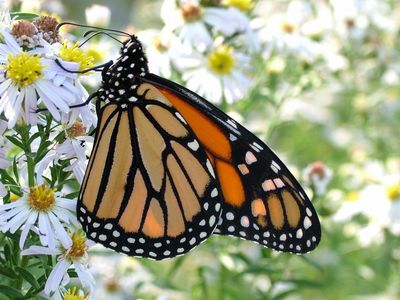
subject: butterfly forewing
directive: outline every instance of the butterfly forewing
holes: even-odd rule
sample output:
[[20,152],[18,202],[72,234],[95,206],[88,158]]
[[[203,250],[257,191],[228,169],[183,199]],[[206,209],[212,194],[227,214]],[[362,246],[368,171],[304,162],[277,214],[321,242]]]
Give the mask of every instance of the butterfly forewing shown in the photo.
[[313,206],[303,190],[291,173],[275,154],[259,139],[224,113],[194,93],[176,84],[149,73],[144,80],[153,84],[184,118],[205,150],[215,172],[221,192],[222,202],[222,213],[215,233],[226,235],[232,235],[253,241],[277,250],[298,253],[308,252],[316,247],[319,242],[321,233],[319,221]]
[[121,105],[108,103],[101,109],[100,124],[97,129],[96,140],[82,187],[78,203],[78,216],[89,238],[117,251],[130,255],[161,259],[171,257],[185,253],[207,238],[215,228],[221,212],[221,205],[214,205],[220,202],[218,185],[209,158],[200,143],[183,117],[158,90],[146,83],[137,87],[138,101]]

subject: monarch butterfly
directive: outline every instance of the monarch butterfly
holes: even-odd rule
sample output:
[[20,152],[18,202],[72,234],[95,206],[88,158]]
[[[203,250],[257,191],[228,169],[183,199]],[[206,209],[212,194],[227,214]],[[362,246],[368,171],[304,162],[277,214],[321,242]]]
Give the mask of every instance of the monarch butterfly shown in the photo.
[[90,99],[96,96],[99,121],[93,148],[78,199],[77,216],[89,238],[111,249],[132,256],[146,257],[159,260],[184,254],[214,234],[237,236],[283,252],[304,253],[312,250],[319,244],[321,233],[319,219],[309,199],[297,181],[278,157],[258,138],[216,107],[195,93],[173,82],[150,73],[141,43],[135,36],[109,29],[107,35],[124,34],[129,38],[122,43],[119,59],[102,66],[102,86]]

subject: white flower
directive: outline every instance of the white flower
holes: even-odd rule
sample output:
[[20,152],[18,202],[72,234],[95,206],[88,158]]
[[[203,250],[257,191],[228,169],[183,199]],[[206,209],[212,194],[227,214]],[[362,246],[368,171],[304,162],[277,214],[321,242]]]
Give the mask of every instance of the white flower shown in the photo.
[[176,33],[181,41],[186,45],[194,47],[200,51],[205,51],[213,42],[212,36],[207,26],[211,27],[225,36],[229,36],[239,32],[247,32],[249,28],[249,21],[245,15],[235,8],[231,7],[227,8],[207,7],[201,7],[198,0],[180,0],[178,6],[175,0],[166,0],[163,5],[161,11],[161,16],[165,23],[166,30]]
[[[36,111],[38,101],[42,101],[56,120],[60,120],[60,114],[59,110],[66,113],[70,110],[69,105],[75,102],[78,95],[61,85],[58,81],[65,82],[65,78],[76,76],[61,69],[53,60],[45,58],[41,58],[39,54],[35,55],[30,52],[24,52],[19,46],[11,35],[7,30],[3,30],[2,33],[5,40],[5,44],[0,44],[0,62],[3,66],[0,70],[0,95],[1,99],[0,108],[0,113],[3,111],[8,121],[8,127],[12,128],[20,117],[24,115],[26,121],[34,125],[37,123],[37,115]],[[74,64],[76,70],[79,65]],[[25,101],[24,109],[22,106]],[[69,66],[73,69],[72,65]]]
[[304,181],[308,184],[313,186],[315,190],[316,195],[321,196],[325,194],[327,189],[328,185],[332,179],[332,170],[327,167],[324,163],[319,161],[315,161],[304,169],[303,174]]
[[11,26],[11,18],[9,12],[9,10],[5,2],[1,0],[0,5],[0,30],[2,30]]
[[74,213],[76,208],[76,200],[67,199],[62,197],[60,193],[58,193],[44,185],[38,185],[23,193],[21,198],[13,202],[6,204],[0,206],[0,229],[3,233],[9,231],[13,233],[22,228],[19,244],[21,249],[23,248],[25,241],[30,230],[34,230],[36,225],[39,229],[39,233],[42,237],[42,244],[47,245],[53,250],[56,246],[56,237],[66,247],[70,247],[72,243],[71,239],[68,235],[64,226],[79,226]]
[[87,249],[94,244],[85,238],[85,237],[78,233],[74,232],[70,237],[72,241],[71,245],[67,247],[63,245],[53,249],[39,246],[33,246],[21,252],[21,255],[58,255],[58,262],[54,267],[47,280],[44,290],[45,294],[49,295],[55,292],[58,293],[61,285],[67,285],[69,278],[67,271],[72,267],[74,268],[83,287],[87,288],[92,292],[94,288],[95,280],[88,267],[88,260]]
[[85,128],[81,122],[76,122],[64,129],[66,137],[65,141],[55,147],[55,149],[49,151],[43,159],[38,164],[36,168],[37,180],[39,183],[43,183],[43,175],[47,175],[50,165],[58,164],[60,160],[70,160],[70,165],[63,170],[66,171],[72,171],[79,183],[82,183],[88,161],[87,157],[90,153],[93,145],[94,138],[87,135]]
[[171,53],[173,56],[175,47],[179,47],[179,43],[170,33],[165,30],[147,30],[136,33],[139,39],[145,47],[149,63],[149,68],[151,72],[164,77],[169,78],[171,77]]
[[[394,173],[390,171],[390,161],[387,170],[380,164],[374,162],[370,162],[363,167],[368,184],[360,192],[352,191],[347,195],[346,200],[334,215],[333,220],[339,222],[343,222],[349,225],[347,231],[356,236],[362,246],[367,246],[371,244],[382,243],[385,237],[385,230],[389,230],[392,234],[400,236],[400,177],[398,173],[398,163],[395,162]],[[367,219],[367,226],[359,227],[350,222],[353,216],[361,215]]]
[[280,52],[284,51],[298,55],[301,58],[309,62],[313,61],[322,53],[322,46],[305,35],[301,33],[300,25],[287,18],[286,16],[280,16],[278,15],[271,18],[266,24],[264,29],[260,30],[259,35],[261,40],[267,45],[264,56],[269,57],[272,51],[275,50]]
[[213,48],[206,56],[193,50],[187,53],[183,53],[174,63],[183,74],[183,78],[186,82],[186,86],[190,89],[198,93],[210,101],[216,103],[220,103],[224,100],[229,103],[231,103],[244,97],[252,84],[251,79],[243,73],[248,70],[249,57],[241,53],[226,45],[218,45]]
[[91,26],[104,27],[108,27],[108,26],[110,22],[111,14],[111,10],[106,6],[95,4],[93,4],[93,5],[85,9],[85,13],[87,24]]

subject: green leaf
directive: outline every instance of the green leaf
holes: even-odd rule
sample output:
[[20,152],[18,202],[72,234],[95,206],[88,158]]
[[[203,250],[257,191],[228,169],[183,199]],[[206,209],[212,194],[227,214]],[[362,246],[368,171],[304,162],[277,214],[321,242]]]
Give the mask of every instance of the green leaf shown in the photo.
[[12,259],[12,252],[10,248],[10,245],[6,243],[4,246],[4,255],[6,259],[6,260],[10,262]]
[[21,140],[14,136],[7,136],[5,137],[15,145],[20,148],[24,150],[26,148],[24,144],[23,144]]
[[28,270],[18,267],[16,267],[16,269],[18,272],[23,278],[25,280],[33,287],[36,289],[38,289],[40,288],[39,284],[35,278]]
[[70,268],[67,272],[70,277],[73,278],[78,278],[78,275],[75,270],[71,270]]
[[41,133],[39,132],[37,132],[31,136],[28,141],[29,146],[36,138],[40,137]]
[[5,266],[2,266],[0,269],[0,274],[4,276],[8,277],[12,279],[16,279],[16,275],[13,271],[13,270]]
[[0,285],[0,293],[7,295],[13,298],[22,298],[23,296],[23,294],[21,292],[14,288],[8,286],[2,285]]
[[10,15],[12,19],[19,20],[29,20],[40,17],[40,16],[34,13],[15,12],[11,12]]

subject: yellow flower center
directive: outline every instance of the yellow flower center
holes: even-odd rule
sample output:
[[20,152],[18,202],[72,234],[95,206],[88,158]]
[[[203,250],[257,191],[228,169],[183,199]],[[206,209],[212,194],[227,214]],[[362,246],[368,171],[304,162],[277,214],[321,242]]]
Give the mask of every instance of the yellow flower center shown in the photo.
[[236,7],[238,9],[245,12],[245,11],[249,11],[253,6],[253,1],[251,0],[225,0],[222,2],[224,5]]
[[71,237],[72,241],[73,244],[72,244],[71,248],[68,249],[65,254],[66,258],[72,261],[79,259],[85,256],[86,254],[87,248],[86,243],[86,239],[83,234],[81,234],[73,233]]
[[68,61],[75,62],[80,64],[80,71],[90,68],[94,67],[94,64],[95,58],[91,55],[79,48],[79,44],[77,41],[74,45],[70,46],[69,47],[68,42],[64,42],[61,47],[60,52],[59,54],[62,59],[63,60]]
[[395,183],[397,184],[393,184],[387,187],[386,192],[387,196],[390,200],[395,201],[400,199],[400,183]]
[[30,85],[39,79],[42,75],[42,71],[44,67],[40,60],[40,55],[30,55],[24,52],[16,55],[8,54],[8,64],[3,67],[7,73],[7,77],[11,79],[19,88],[24,88]]
[[281,24],[281,30],[285,32],[290,34],[294,32],[296,28],[297,27],[293,24],[287,21],[283,21]]
[[28,203],[32,209],[39,211],[46,212],[52,209],[56,201],[55,199],[54,190],[51,189],[44,184],[31,188],[28,197]]
[[77,290],[75,286],[72,290],[70,289],[65,293],[64,294],[64,300],[85,300],[85,298],[84,297],[79,295]]
[[353,191],[351,191],[347,193],[346,198],[349,202],[355,202],[359,200],[360,196],[359,192]]
[[154,38],[153,36],[152,42],[153,46],[157,49],[158,52],[162,53],[167,51],[168,49],[168,47],[162,42],[161,37],[157,36],[155,36]]
[[183,5],[181,9],[181,13],[184,20],[189,23],[190,22],[194,22],[200,19],[202,15],[202,10],[200,6],[198,4],[194,3],[188,3],[190,4]]
[[209,54],[208,59],[209,65],[211,69],[215,72],[219,74],[229,74],[233,68],[235,64],[235,60],[233,56],[233,48],[230,47],[225,45],[220,45],[222,46],[217,47],[214,51]]
[[96,46],[93,46],[87,51],[87,55],[93,57],[93,63],[96,64],[100,63],[104,60],[106,56],[106,52],[104,50],[100,49],[98,45],[94,45]]
[[10,193],[10,202],[14,202],[20,199],[21,197],[19,195],[12,193]]
[[67,137],[73,138],[86,135],[86,131],[84,126],[82,122],[76,121],[71,127],[66,130],[66,133]]

